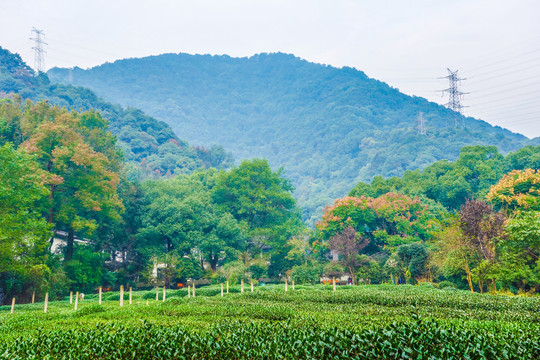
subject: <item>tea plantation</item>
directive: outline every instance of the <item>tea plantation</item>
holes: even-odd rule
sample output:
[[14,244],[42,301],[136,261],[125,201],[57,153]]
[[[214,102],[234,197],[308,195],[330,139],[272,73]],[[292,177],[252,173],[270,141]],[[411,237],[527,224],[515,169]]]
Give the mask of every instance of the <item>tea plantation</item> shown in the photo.
[[168,290],[165,302],[155,300],[155,291],[134,292],[131,306],[126,292],[123,308],[119,306],[119,293],[104,293],[102,305],[98,305],[97,295],[87,295],[75,312],[69,300],[50,302],[47,313],[43,313],[43,303],[16,305],[14,313],[10,314],[10,306],[0,307],[0,359],[326,359],[540,359],[540,297],[515,297],[473,294],[448,288],[440,289],[429,286],[382,286],[338,287],[334,293],[331,286],[297,286],[285,293],[283,285],[256,287],[252,294],[248,286],[243,294],[235,286],[222,298],[219,287],[197,288],[196,297],[187,298],[187,290]]

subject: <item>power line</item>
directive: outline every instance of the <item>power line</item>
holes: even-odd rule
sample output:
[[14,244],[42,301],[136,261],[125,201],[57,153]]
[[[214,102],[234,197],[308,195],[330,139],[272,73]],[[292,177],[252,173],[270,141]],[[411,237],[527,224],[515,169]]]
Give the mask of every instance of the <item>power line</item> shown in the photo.
[[504,121],[504,120],[500,123],[503,125],[517,125],[526,124],[530,122],[536,122],[540,120],[540,114],[538,115],[526,118],[518,119],[520,120]]
[[494,62],[482,65],[465,70],[466,73],[476,70],[481,69],[502,63],[511,60],[525,56],[538,52],[540,52],[540,48],[529,51],[528,52],[513,56]]
[[[494,79],[500,77],[500,75],[497,75],[486,78],[482,78],[482,76],[487,74],[496,73],[501,74],[499,73],[504,72],[504,75],[507,75],[516,73],[532,69],[538,69],[540,62],[540,58],[534,60],[539,62],[538,63],[532,66],[516,69],[512,71],[507,71],[505,70],[509,68],[508,67],[493,71],[475,75],[468,78],[474,84]],[[480,81],[475,79],[480,78]],[[516,66],[512,66],[513,69]]]
[[[508,109],[501,111],[480,111],[480,113],[487,114],[493,116],[524,116],[538,114],[540,115],[540,109],[538,108],[537,108],[532,111],[530,111],[529,110],[531,109]],[[526,111],[530,112],[523,113],[523,111]],[[506,115],[509,114],[511,115]]]
[[[513,96],[515,97],[496,98],[493,100],[476,103],[470,106],[476,107],[474,108],[480,107],[483,105],[495,103],[500,106],[516,105],[522,103],[529,103],[533,101],[534,100],[538,101],[538,96],[535,96],[527,98],[522,96]],[[516,103],[515,99],[519,99]],[[503,101],[505,100],[511,100],[509,101]]]
[[[482,96],[489,95],[491,98],[491,95],[501,93],[516,92],[514,91],[533,86],[538,86],[538,85],[537,81],[536,83],[532,83],[521,85],[523,86],[508,88],[504,90],[500,90],[492,92],[482,93]],[[511,82],[499,86],[495,86],[493,87],[476,90],[475,91],[477,92],[485,90],[492,88],[496,88],[504,86],[512,83]]]
[[[482,56],[476,56],[472,59],[475,60],[469,65],[475,68],[485,66],[485,61],[492,61],[493,59],[500,58],[501,55],[506,56],[509,54],[514,53],[523,49],[529,49],[537,45],[538,45],[538,40],[540,40],[540,36],[535,35],[531,37],[518,42],[514,42],[511,44],[506,43],[503,48],[485,52],[486,51],[482,51]],[[464,72],[468,72],[467,68]]]
[[34,51],[34,66],[37,73],[44,72],[45,64],[45,59],[44,55],[46,52],[43,47],[43,45],[49,45],[43,41],[44,34],[43,30],[39,30],[33,27],[31,31],[35,37],[29,39],[34,41],[34,45],[32,48]]

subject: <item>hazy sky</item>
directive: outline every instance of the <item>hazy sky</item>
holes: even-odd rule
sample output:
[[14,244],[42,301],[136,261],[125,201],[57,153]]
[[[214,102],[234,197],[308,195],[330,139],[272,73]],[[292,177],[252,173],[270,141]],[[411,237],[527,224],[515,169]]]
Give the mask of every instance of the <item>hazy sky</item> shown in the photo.
[[306,60],[338,66],[351,66],[363,71],[369,76],[384,81],[406,93],[424,97],[439,103],[448,101],[436,91],[449,85],[437,77],[447,76],[446,68],[457,69],[467,80],[462,82],[462,90],[470,93],[463,98],[464,113],[533,137],[540,135],[540,1],[536,0],[391,0],[329,0],[325,1],[275,0],[258,1],[254,0],[85,0],[0,0],[0,46],[20,54],[30,65],[34,64],[30,30],[34,26],[45,31],[47,45],[46,67],[90,67],[116,59],[172,52],[248,56],[261,52],[280,52],[292,53]]

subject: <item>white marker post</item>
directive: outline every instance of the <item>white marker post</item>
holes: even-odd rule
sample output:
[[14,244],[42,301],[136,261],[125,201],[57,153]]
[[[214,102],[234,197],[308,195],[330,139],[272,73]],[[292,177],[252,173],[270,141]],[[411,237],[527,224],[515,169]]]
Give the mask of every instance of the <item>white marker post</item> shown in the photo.
[[251,292],[255,291],[254,290],[254,285],[252,280],[251,282]]
[[120,304],[121,308],[123,305],[124,291],[124,287],[122,284],[120,287]]
[[222,283],[221,285],[221,297],[225,296],[224,295],[224,288]]
[[48,298],[49,296],[48,291],[45,295],[44,306],[44,313],[47,313],[48,303]]
[[192,297],[191,296],[191,287],[192,286],[188,285],[188,298]]
[[288,290],[288,281],[286,278],[285,283],[285,292],[289,291]]
[[101,288],[100,286],[98,291],[99,293],[98,300],[100,306],[102,303],[102,287]]
[[77,310],[78,306],[79,292],[76,292],[75,302],[74,309],[75,310]]
[[196,294],[195,291],[195,284],[192,284],[192,294],[195,299]]
[[164,285],[163,290],[163,302],[165,302],[166,298],[166,288]]
[[228,295],[229,291],[229,282],[227,279],[226,286],[226,292]]
[[244,281],[245,280],[241,279],[241,293],[244,293]]
[[14,312],[15,305],[16,299],[14,296],[12,299],[11,312],[12,315]]
[[292,280],[292,290],[295,290],[295,282],[296,281]]
[[333,281],[333,290],[335,293],[336,289],[336,281],[334,276]]

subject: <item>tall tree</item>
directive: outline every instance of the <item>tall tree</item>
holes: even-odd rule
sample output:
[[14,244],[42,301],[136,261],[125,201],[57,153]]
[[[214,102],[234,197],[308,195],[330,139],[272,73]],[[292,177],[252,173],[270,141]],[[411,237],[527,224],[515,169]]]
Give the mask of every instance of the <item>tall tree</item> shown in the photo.
[[244,249],[244,239],[243,230],[233,216],[213,202],[210,191],[200,180],[200,174],[188,175],[180,175],[170,180],[152,181],[144,183],[143,187],[147,194],[148,205],[144,208],[141,236],[154,246],[154,254],[167,253],[174,249],[179,256],[198,255],[202,269],[206,261],[213,270],[217,270],[218,261],[235,259],[238,252]]
[[[49,200],[47,216],[48,222],[59,228],[65,227],[68,232],[67,244],[64,258],[68,262],[73,256],[75,231],[91,233],[98,227],[98,218],[118,218],[123,206],[116,192],[119,181],[117,170],[119,158],[114,148],[114,139],[109,136],[101,137],[96,134],[105,132],[106,124],[94,113],[84,114],[70,113],[64,109],[50,106],[47,102],[41,102],[35,105],[28,101],[21,118],[21,127],[26,140],[21,146],[36,157],[42,168],[52,175],[49,186]],[[93,146],[102,151],[95,150]]]
[[255,159],[253,160],[245,160],[238,166],[227,172],[223,171],[219,172],[212,189],[215,202],[232,214],[235,219],[246,226],[252,249],[258,251],[265,246],[272,247],[274,251],[283,250],[289,238],[303,231],[304,226],[300,220],[300,215],[296,207],[296,202],[292,195],[293,189],[288,180],[283,177],[281,170],[273,171],[266,160]]
[[363,237],[352,227],[348,225],[342,232],[335,235],[330,239],[330,249],[339,254],[342,265],[348,269],[349,274],[352,278],[354,284],[356,284],[356,272],[360,264],[359,261],[359,252],[369,244],[370,240],[369,238]]
[[[500,252],[504,255],[500,273],[510,283],[522,289],[526,287],[540,289],[540,171],[531,169],[521,170],[515,170],[503,176],[499,183],[492,187],[487,197],[492,203],[508,212],[510,217],[506,228],[508,236],[505,241],[499,243]],[[534,163],[534,153],[528,159]],[[533,149],[526,149],[528,153]]]
[[51,234],[50,227],[40,214],[40,203],[47,195],[47,189],[44,185],[47,180],[47,174],[41,170],[37,162],[30,156],[22,151],[15,150],[10,142],[0,147],[0,303],[2,303],[2,296],[11,291],[14,281],[8,281],[9,273],[22,277],[31,270],[33,266],[40,265],[44,266],[46,256],[47,241]]
[[479,255],[473,248],[472,250],[467,240],[463,235],[458,222],[454,221],[436,236],[435,241],[435,251],[431,259],[431,263],[437,267],[444,275],[453,274],[459,271],[463,271],[471,292],[474,292],[472,268],[478,263]]
[[[459,224],[464,237],[466,238],[471,248],[478,251],[484,261],[479,264],[476,269],[479,280],[480,289],[483,291],[483,284],[486,276],[494,265],[496,254],[496,248],[497,242],[501,241],[505,235],[505,228],[506,216],[501,212],[495,212],[492,206],[484,201],[476,200],[467,200],[465,204],[461,207],[459,214]],[[492,276],[492,282],[493,290],[496,291],[496,284],[494,276]]]

